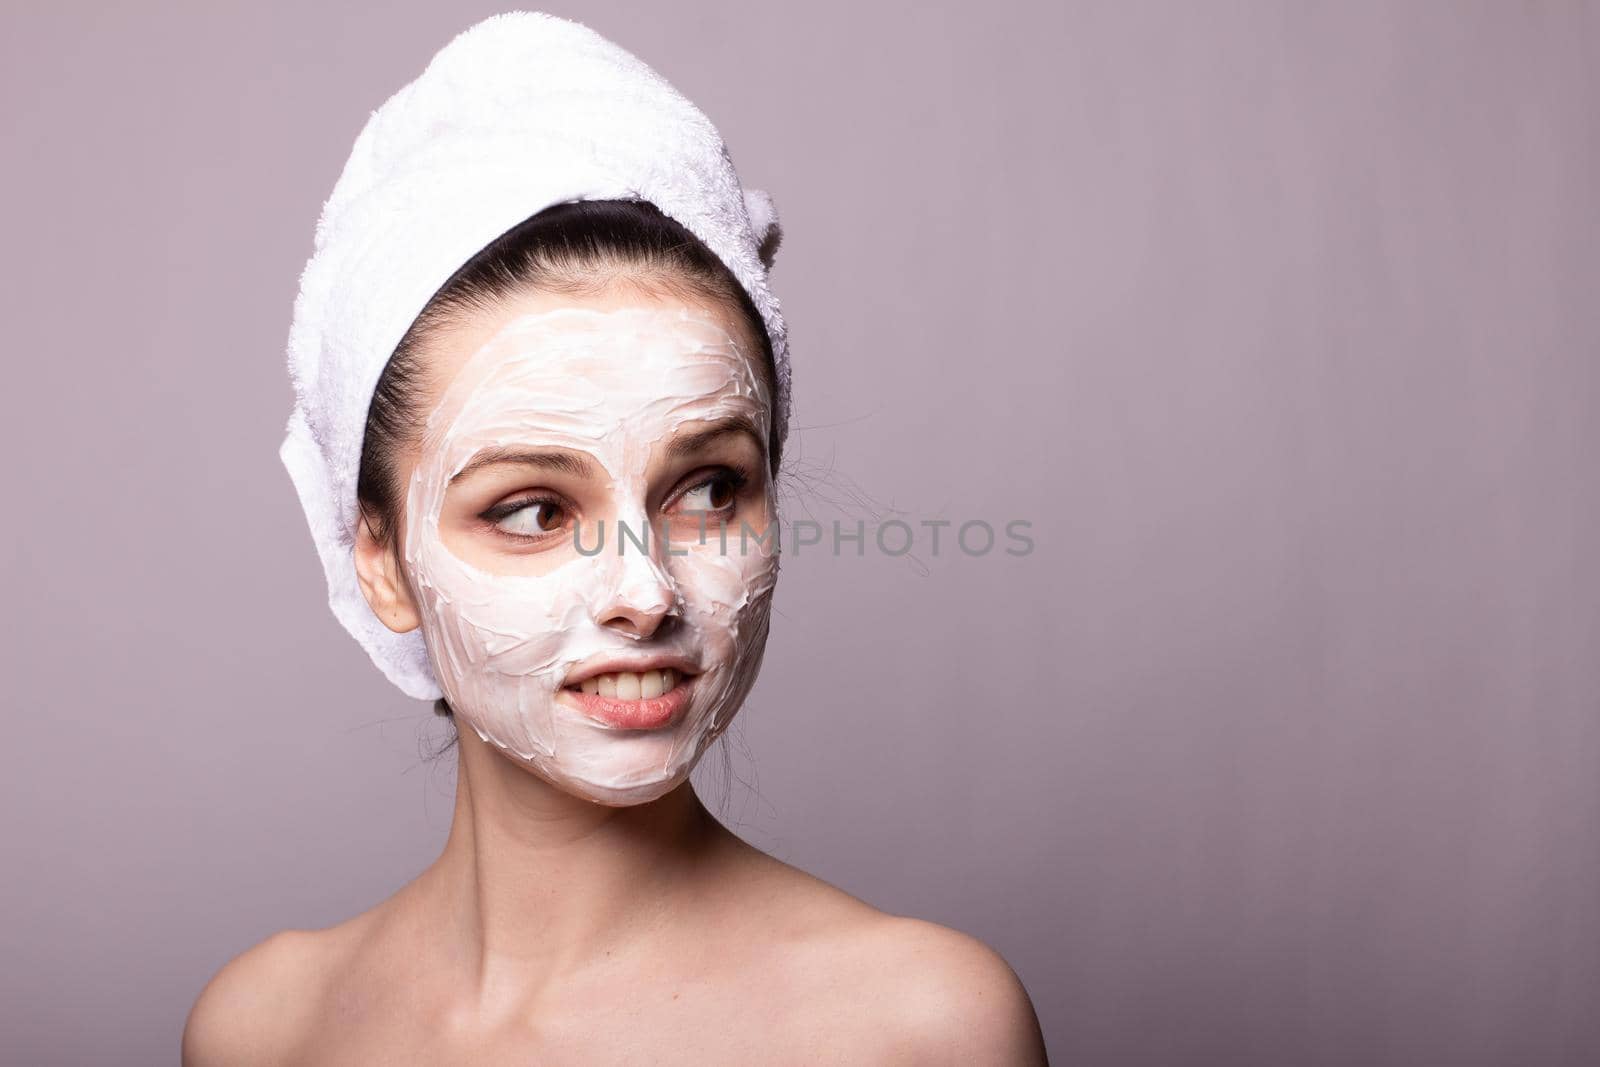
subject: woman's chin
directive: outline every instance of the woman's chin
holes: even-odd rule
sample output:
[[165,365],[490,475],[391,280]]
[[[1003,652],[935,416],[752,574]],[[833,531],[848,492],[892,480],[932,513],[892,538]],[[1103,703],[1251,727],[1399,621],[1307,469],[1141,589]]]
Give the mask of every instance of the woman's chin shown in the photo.
[[651,802],[669,793],[687,779],[692,769],[692,764],[674,773],[664,774],[649,768],[618,768],[612,776],[597,780],[590,772],[575,774],[560,767],[559,763],[553,766],[544,763],[533,770],[563,792],[583,800],[608,807],[630,807]]
[[563,690],[545,705],[546,713],[538,729],[532,731],[526,723],[472,723],[471,716],[457,710],[458,725],[471,725],[477,735],[512,761],[566,793],[599,804],[617,807],[640,805],[665,795],[689,778],[700,757],[719,731],[713,729],[713,709],[694,699],[659,716],[663,723],[655,728],[623,728],[606,722],[571,694]]
[[705,746],[700,730],[691,729],[694,720],[680,718],[674,727],[650,730],[628,730],[599,726],[574,710],[571,714],[582,721],[568,722],[560,728],[549,753],[520,761],[564,792],[600,804],[617,807],[639,805],[662,797],[689,777]]

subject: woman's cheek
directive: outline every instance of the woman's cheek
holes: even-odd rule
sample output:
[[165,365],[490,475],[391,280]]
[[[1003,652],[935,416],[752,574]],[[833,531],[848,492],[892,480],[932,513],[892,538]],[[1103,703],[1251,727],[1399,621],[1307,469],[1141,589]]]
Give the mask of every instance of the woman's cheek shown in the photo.
[[736,639],[743,620],[763,606],[770,597],[776,578],[777,554],[764,554],[752,544],[741,550],[736,538],[730,538],[725,552],[716,538],[709,538],[705,546],[692,546],[669,572],[705,631],[725,634],[730,644]]
[[765,554],[753,547],[741,554],[731,543],[725,555],[714,542],[689,557],[683,588],[710,659],[718,665],[716,728],[720,730],[734,714],[753,685],[761,665],[768,628],[770,607],[778,566],[777,553]]

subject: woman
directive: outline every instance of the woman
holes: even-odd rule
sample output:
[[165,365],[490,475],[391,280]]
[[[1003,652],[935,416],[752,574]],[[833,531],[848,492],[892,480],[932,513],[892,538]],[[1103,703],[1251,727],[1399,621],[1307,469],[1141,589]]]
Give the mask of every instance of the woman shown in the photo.
[[439,860],[388,900],[333,929],[280,933],[228,963],[199,996],[183,1036],[185,1063],[1043,1063],[1042,1040],[1028,997],[1005,961],[979,941],[937,925],[886,914],[745,844],[707,813],[688,780],[696,761],[738,710],[759,669],[778,562],[773,484],[788,416],[787,333],[765,280],[779,234],[767,200],[741,188],[710,124],[644,65],[581,26],[541,14],[500,15],[464,33],[369,122],[321,220],[290,337],[298,406],[283,450],[324,560],[333,608],[388,676],[410,695],[432,697],[458,727],[458,785],[452,828]]

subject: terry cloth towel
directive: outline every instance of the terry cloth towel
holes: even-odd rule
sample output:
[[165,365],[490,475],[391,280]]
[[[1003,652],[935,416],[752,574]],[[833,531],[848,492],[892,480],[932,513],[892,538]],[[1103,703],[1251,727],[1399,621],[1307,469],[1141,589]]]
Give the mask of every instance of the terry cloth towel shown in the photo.
[[317,222],[313,252],[302,273],[288,344],[288,365],[296,400],[280,452],[302,504],[326,575],[331,609],[388,678],[408,696],[431,700],[441,696],[420,631],[394,634],[375,616],[359,588],[353,560],[357,516],[356,479],[370,399],[388,359],[423,307],[458,267],[498,236],[548,206],[574,199],[647,200],[699,237],[736,275],[765,321],[776,362],[775,439],[785,439],[789,410],[790,372],[784,320],[766,279],[781,233],[772,202],[762,190],[743,189],[718,131],[701,111],[640,59],[581,24],[544,13],[519,11],[492,16],[460,33],[433,58],[420,76],[390,97],[367,121]]

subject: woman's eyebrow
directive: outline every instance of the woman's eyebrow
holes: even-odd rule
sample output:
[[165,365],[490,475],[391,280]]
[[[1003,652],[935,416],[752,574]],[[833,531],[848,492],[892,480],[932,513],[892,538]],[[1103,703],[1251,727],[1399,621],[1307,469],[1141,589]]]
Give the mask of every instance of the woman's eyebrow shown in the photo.
[[760,431],[753,421],[745,415],[735,415],[720,419],[703,428],[676,438],[667,446],[666,455],[671,459],[697,452],[716,439],[731,434],[741,433],[747,435],[761,448],[763,439]]
[[451,484],[485,467],[500,464],[520,464],[568,474],[578,478],[588,478],[594,470],[588,459],[578,453],[561,450],[538,449],[521,446],[496,446],[481,451],[450,479]]

